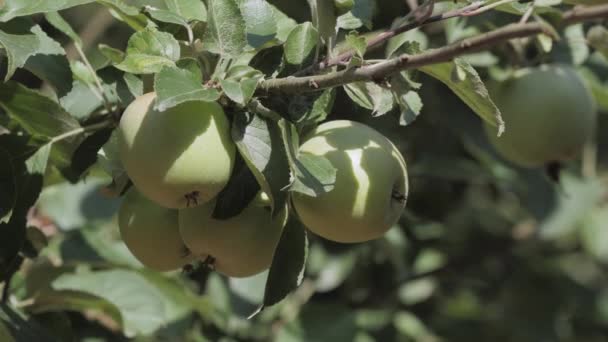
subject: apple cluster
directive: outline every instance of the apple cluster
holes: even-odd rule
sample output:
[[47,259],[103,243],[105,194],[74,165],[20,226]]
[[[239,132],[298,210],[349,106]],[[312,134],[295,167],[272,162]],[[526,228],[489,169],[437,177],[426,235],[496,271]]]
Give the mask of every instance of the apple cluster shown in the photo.
[[407,170],[404,158],[389,139],[366,125],[346,120],[329,121],[320,125],[305,137],[298,153],[325,157],[336,169],[336,179],[330,191],[313,196],[291,191],[291,202],[295,211],[289,213],[288,204],[271,215],[269,196],[262,191],[236,216],[223,220],[213,218],[217,195],[227,184],[233,170],[236,148],[230,136],[230,122],[218,103],[186,102],[163,111],[154,109],[155,93],[149,93],[136,98],[124,111],[118,130],[120,158],[134,186],[127,193],[119,211],[119,227],[124,242],[135,257],[147,267],[160,271],[178,269],[196,260],[205,261],[220,273],[232,277],[247,277],[267,269],[271,264],[274,252],[289,214],[296,215],[308,229],[326,239],[345,243],[362,242],[381,237],[399,219],[405,206],[408,190]]

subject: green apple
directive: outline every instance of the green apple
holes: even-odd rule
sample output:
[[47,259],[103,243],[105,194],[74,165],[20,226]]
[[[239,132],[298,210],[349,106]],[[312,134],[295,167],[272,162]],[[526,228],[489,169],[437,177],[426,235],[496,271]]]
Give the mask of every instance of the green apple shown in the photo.
[[168,271],[178,269],[195,259],[181,239],[178,224],[178,210],[161,207],[140,194],[136,189],[132,188],[127,193],[120,207],[118,217],[119,230],[123,241],[134,256],[146,267],[159,271]]
[[521,70],[516,76],[491,88],[492,97],[501,111],[507,129],[502,136],[497,137],[496,128],[486,125],[486,132],[491,142],[504,158],[516,164],[526,167],[538,167],[553,162],[563,161],[576,157],[593,133],[596,120],[596,111],[593,99],[589,91],[574,69],[564,65],[547,65],[537,68]]
[[273,255],[281,235],[287,216],[287,207],[282,208],[273,218],[270,211],[270,202],[267,196],[261,192],[240,214],[226,220],[221,220],[212,218],[216,200],[198,207],[179,210],[179,221],[180,233],[185,244],[196,254],[207,254],[213,258],[213,266],[218,272],[231,277],[248,277],[268,269],[272,261]]
[[337,120],[321,124],[309,134],[309,138],[300,146],[299,153],[303,154],[307,153],[326,157],[337,170],[334,188],[330,191],[315,197],[296,192],[292,196],[294,206],[303,224],[314,233],[327,239],[344,243],[362,242],[381,237],[400,217],[404,209],[408,190],[408,182],[406,164],[398,149],[384,136],[366,125],[346,120]]
[[334,0],[334,4],[339,14],[343,14],[348,12],[349,11],[354,7],[355,1],[353,0]]
[[230,137],[230,124],[220,105],[214,102],[204,102],[194,101],[182,103],[163,112],[153,110],[155,93],[148,93],[139,97],[127,107],[121,119],[118,130],[119,155],[129,177],[142,194],[161,205],[170,208],[182,208],[207,202],[216,196],[229,181],[234,162],[236,148]]

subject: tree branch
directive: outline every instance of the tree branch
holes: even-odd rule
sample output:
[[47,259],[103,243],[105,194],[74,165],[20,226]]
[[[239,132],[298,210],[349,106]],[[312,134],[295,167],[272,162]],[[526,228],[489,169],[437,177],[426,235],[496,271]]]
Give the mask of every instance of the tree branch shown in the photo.
[[585,21],[600,19],[604,19],[608,18],[608,4],[602,4],[604,5],[590,6],[586,7],[578,6],[569,11],[565,13],[562,19],[561,25],[566,26]]
[[[280,91],[287,93],[311,92],[355,82],[366,81],[379,81],[394,73],[404,70],[450,61],[454,58],[462,55],[485,50],[510,39],[527,37],[542,33],[555,37],[556,34],[552,27],[546,24],[536,22],[534,23],[516,23],[507,25],[499,29],[482,34],[439,48],[412,55],[404,54],[386,61],[367,66],[340,71],[335,73],[303,77],[289,77],[266,80],[261,83],[259,91],[263,93]],[[577,7],[565,13],[559,25],[562,27],[584,21],[604,18],[608,18],[608,4],[581,8]]]
[[[402,33],[407,32],[425,25],[460,16],[471,11],[481,8],[485,1],[475,1],[475,2],[467,6],[437,15],[428,17],[422,20],[415,20],[395,28],[382,33],[369,40],[367,44],[367,49],[370,50],[382,44],[391,38]],[[328,60],[325,60],[315,65],[303,69],[295,74],[295,76],[308,74],[313,71],[323,70],[334,66],[339,65],[353,57],[355,51],[346,51]]]
[[540,33],[553,34],[550,26],[539,23],[528,23],[526,24],[510,24],[499,29],[439,48],[412,55],[404,54],[392,59],[365,67],[349,69],[330,74],[302,77],[290,77],[267,80],[260,84],[261,91],[266,92],[280,91],[288,93],[301,92],[310,92],[355,82],[381,80],[393,73],[432,64],[450,61],[455,57],[461,55],[487,49],[492,46],[510,39],[524,37]]

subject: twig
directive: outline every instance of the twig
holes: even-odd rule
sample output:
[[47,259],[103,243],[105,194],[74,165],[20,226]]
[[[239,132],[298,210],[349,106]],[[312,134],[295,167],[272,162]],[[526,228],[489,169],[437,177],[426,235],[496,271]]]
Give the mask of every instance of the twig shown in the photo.
[[520,0],[501,0],[479,8],[475,10],[464,13],[463,16],[473,16],[481,14],[491,10],[499,6],[510,3],[514,2],[518,2]]
[[103,121],[87,126],[80,127],[57,136],[53,137],[47,144],[53,144],[76,135],[82,134],[88,132],[96,131],[105,128],[109,127],[114,124],[113,121]]
[[113,18],[109,12],[105,10],[99,10],[86,27],[78,34],[80,38],[80,43],[75,41],[65,48],[67,59],[74,59],[76,54],[78,55],[94,78],[96,89],[92,86],[91,89],[96,96],[102,101],[105,108],[108,112],[112,112],[111,103],[105,94],[101,81],[94,68],[93,68],[84,51],[86,49],[96,40],[102,35],[113,22]]
[[[391,38],[397,35],[423,26],[432,23],[460,16],[468,12],[478,9],[483,5],[484,1],[477,1],[467,6],[437,15],[428,17],[427,19],[420,21],[413,21],[382,33],[368,41],[367,46],[367,51],[382,44]],[[338,65],[354,56],[355,51],[346,51],[333,58],[326,60],[297,72],[294,76],[304,75],[314,71],[326,69]]]
[[281,116],[277,113],[273,111],[265,106],[259,101],[255,99],[251,100],[247,107],[254,112],[268,119],[275,121],[281,120]]
[[417,9],[418,8],[418,4],[417,0],[405,0],[406,4],[410,9],[410,11],[413,11]]
[[534,11],[535,8],[534,3],[531,3],[529,7],[526,11],[522,16],[519,22],[520,23],[525,23],[527,22]]
[[569,11],[565,13],[562,19],[561,25],[566,26],[585,21],[588,21],[598,19],[604,19],[608,18],[608,4],[594,6],[582,7],[578,6]]
[[[423,22],[427,20],[432,15],[435,5],[435,0],[426,0],[419,6],[417,6],[409,13],[403,18],[402,22],[406,22],[413,18],[417,22]],[[418,5],[417,4],[416,0],[413,1]]]
[[[111,120],[107,120],[86,126],[79,127],[61,134],[52,138],[47,142],[41,146],[32,147],[17,157],[22,158],[38,150],[43,147],[56,143],[69,138],[75,136],[89,132],[92,132],[100,130],[104,128],[111,127],[116,123]],[[112,116],[114,119],[116,118]]]
[[87,68],[94,78],[98,93],[94,91],[95,94],[100,97],[101,102],[102,101],[105,108],[108,112],[112,112],[111,103],[105,94],[103,86],[100,79],[95,70],[90,63],[90,62],[79,44],[77,43],[74,45],[83,62]]
[[404,54],[380,63],[355,69],[350,69],[330,74],[302,77],[290,77],[267,80],[261,83],[260,90],[264,92],[282,91],[287,93],[300,92],[310,92],[360,81],[371,81],[384,79],[389,75],[398,71],[420,67],[427,65],[450,61],[455,57],[465,54],[487,49],[506,40],[534,35],[540,33],[545,33],[553,36],[551,27],[541,23],[528,23],[526,24],[510,24],[499,29],[439,48],[412,55]]
[[[87,23],[87,24],[78,34],[82,41],[82,49],[87,50],[114,22],[114,18],[107,9],[99,9],[93,16]],[[73,42],[65,48],[68,59],[74,59],[78,53]]]
[[[359,81],[376,81],[381,80],[392,74],[400,71],[448,61],[462,55],[489,49],[493,46],[515,38],[521,38],[543,33],[556,38],[556,34],[552,27],[543,23],[535,22],[533,23],[518,23],[510,24],[496,30],[465,39],[437,49],[425,51],[421,53],[412,55],[404,54],[380,63],[341,71],[335,73],[302,77],[289,77],[266,80],[260,84],[259,92],[264,93],[280,91],[285,93],[304,92],[311,92]],[[608,4],[581,8],[575,8],[565,13],[558,26],[562,27],[589,20],[608,18]],[[339,57],[326,63],[335,63],[343,60]],[[376,42],[383,41],[381,37],[376,37]],[[393,34],[398,31],[391,31],[384,34]]]

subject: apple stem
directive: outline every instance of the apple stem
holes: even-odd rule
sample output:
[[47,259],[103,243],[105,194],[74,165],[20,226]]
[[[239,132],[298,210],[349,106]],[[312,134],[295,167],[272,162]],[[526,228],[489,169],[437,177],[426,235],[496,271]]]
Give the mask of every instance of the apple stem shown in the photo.
[[190,207],[192,202],[194,205],[194,206],[198,205],[198,197],[200,196],[200,192],[198,191],[193,191],[191,192],[184,195],[184,196],[187,202],[185,206]]
[[563,166],[561,162],[557,161],[553,161],[548,163],[545,165],[545,171],[548,177],[555,183],[560,183],[560,174],[563,168]]
[[214,264],[215,262],[215,258],[210,255],[208,255],[205,259],[202,264],[202,266],[207,268],[211,270],[213,270],[215,269]]
[[190,249],[186,246],[184,246],[186,245],[182,246],[182,257],[184,258],[190,256],[192,253]]

